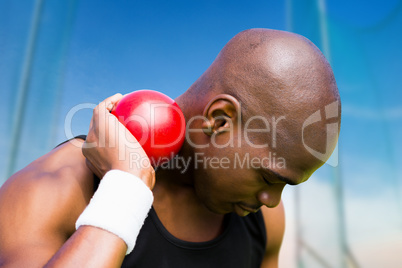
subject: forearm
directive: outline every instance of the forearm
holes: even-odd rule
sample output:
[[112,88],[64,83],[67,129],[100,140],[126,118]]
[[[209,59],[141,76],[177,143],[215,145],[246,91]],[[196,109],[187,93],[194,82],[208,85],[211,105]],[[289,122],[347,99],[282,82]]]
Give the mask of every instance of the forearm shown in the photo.
[[126,243],[120,238],[114,234],[96,227],[88,226],[81,226],[49,261],[44,267],[120,267],[124,258],[127,248]]
[[152,204],[153,198],[152,193],[148,187],[138,178],[131,174],[121,171],[115,170],[107,173],[103,178],[97,190],[90,203],[78,219],[76,225],[77,230],[74,234],[63,246],[51,260],[49,265],[82,267],[103,267],[101,265],[105,265],[104,267],[119,267],[125,255],[131,252],[134,247],[136,239],[144,221]]

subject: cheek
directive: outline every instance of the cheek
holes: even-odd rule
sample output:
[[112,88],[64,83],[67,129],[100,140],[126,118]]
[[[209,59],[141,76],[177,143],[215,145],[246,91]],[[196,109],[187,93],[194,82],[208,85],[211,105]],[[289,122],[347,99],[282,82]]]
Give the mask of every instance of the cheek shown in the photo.
[[203,168],[197,172],[197,174],[194,179],[194,185],[196,192],[204,198],[206,197],[215,199],[218,197],[218,193],[222,191],[226,192],[225,189],[226,188],[223,182],[223,178],[227,175],[219,170],[217,170],[208,168],[206,169]]
[[251,174],[249,170],[233,169],[204,169],[197,173],[200,174],[196,177],[195,184],[196,191],[200,198],[210,200],[210,202],[219,203],[238,202],[245,199],[249,199],[256,196],[256,195],[259,190],[259,184],[255,182],[255,175]]

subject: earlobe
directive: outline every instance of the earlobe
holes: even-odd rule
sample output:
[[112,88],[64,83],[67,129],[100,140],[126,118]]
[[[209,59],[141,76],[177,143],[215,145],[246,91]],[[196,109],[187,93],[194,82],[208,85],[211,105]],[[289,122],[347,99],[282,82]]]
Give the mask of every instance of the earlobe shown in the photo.
[[204,110],[203,115],[206,119],[202,124],[202,128],[205,134],[210,136],[215,133],[216,134],[223,132],[229,131],[232,125],[237,123],[240,119],[240,104],[238,100],[232,96],[227,94],[219,94],[212,99],[206,106]]

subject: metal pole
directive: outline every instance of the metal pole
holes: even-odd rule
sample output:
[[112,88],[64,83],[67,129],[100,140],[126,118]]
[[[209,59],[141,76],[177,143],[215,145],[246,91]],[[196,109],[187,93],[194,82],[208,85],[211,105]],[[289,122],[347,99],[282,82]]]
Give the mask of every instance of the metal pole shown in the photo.
[[21,132],[24,119],[24,115],[30,81],[33,57],[34,57],[36,41],[38,33],[39,26],[43,5],[43,0],[37,0],[35,4],[28,41],[27,45],[20,79],[19,84],[17,91],[17,96],[16,105],[13,113],[12,130],[10,152],[8,159],[9,163],[6,166],[6,178],[10,177],[15,171],[21,136]]

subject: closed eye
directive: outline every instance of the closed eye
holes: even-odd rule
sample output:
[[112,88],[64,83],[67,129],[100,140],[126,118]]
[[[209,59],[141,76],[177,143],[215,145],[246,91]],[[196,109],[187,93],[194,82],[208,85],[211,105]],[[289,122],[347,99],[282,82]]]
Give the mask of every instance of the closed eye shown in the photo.
[[270,182],[266,179],[266,178],[262,176],[263,179],[267,185],[271,186],[274,184]]

